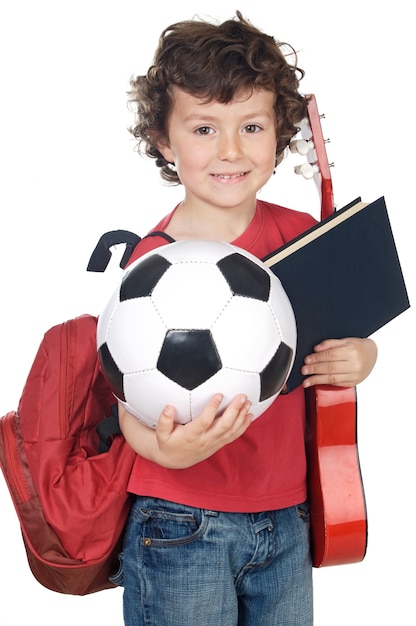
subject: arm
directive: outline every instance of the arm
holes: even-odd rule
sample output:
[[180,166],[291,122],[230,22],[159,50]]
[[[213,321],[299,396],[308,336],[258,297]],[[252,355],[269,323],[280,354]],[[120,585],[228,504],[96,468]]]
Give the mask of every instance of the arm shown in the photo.
[[326,340],[315,346],[314,352],[306,357],[301,371],[303,375],[307,376],[303,383],[304,388],[319,384],[325,384],[346,387],[352,387],[363,381],[369,375],[375,364],[377,357],[377,346],[373,340],[366,338],[346,338],[337,340],[333,339]]
[[169,405],[165,407],[159,419],[156,429],[148,427],[131,415],[119,403],[119,418],[121,430],[126,440],[136,453],[162,466],[174,469],[181,469],[189,467],[209,457],[221,448],[236,439],[243,434],[251,422],[250,403],[245,395],[238,396],[233,400],[220,417],[215,417],[223,397],[219,394],[214,396],[199,416],[185,425],[174,423],[175,409]]

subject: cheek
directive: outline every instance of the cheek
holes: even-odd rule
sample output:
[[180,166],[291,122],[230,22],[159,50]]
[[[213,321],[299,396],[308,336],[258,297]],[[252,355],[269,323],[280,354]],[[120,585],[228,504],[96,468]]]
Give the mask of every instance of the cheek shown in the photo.
[[271,165],[274,167],[275,163],[276,155],[277,142],[274,136],[269,136],[265,138],[255,146],[252,147],[253,152],[252,153],[253,158],[256,159],[257,163],[263,165],[267,167]]
[[277,142],[273,142],[271,146],[270,153],[269,166],[271,167],[272,171],[274,171],[276,167],[276,156]]
[[195,161],[189,157],[186,153],[180,153],[175,153],[173,161],[175,165],[175,168],[181,183],[187,187],[192,187],[192,186],[197,178],[198,171],[198,167]]
[[263,170],[273,172],[276,166],[276,146],[271,144],[265,147],[257,153],[257,163]]
[[207,156],[206,151],[202,150],[194,146],[191,148],[178,150],[173,152],[174,160],[176,166],[178,170],[180,169],[186,172],[190,172],[194,173],[205,167],[207,163]]

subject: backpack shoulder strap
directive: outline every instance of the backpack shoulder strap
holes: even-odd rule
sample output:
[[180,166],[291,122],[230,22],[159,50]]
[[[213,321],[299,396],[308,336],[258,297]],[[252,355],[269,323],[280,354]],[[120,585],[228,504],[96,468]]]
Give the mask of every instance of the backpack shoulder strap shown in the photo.
[[100,238],[92,253],[87,267],[87,271],[96,272],[104,272],[109,264],[112,254],[110,248],[115,245],[120,244],[126,244],[126,248],[120,263],[120,267],[124,269],[128,262],[134,249],[141,239],[138,235],[130,231],[122,230],[115,230],[104,233]]
[[174,239],[162,231],[152,231],[142,238],[130,231],[122,230],[115,230],[104,233],[100,238],[92,253],[87,266],[87,271],[96,272],[104,272],[110,262],[112,254],[110,248],[115,245],[122,244],[126,244],[125,251],[120,262],[120,266],[123,270],[127,265],[137,245],[146,238],[155,237],[160,237],[169,243],[174,243]]
[[146,235],[143,239],[150,237],[160,237],[164,239],[169,243],[173,243],[176,241],[172,237],[163,231],[154,230],[156,231],[152,231]]

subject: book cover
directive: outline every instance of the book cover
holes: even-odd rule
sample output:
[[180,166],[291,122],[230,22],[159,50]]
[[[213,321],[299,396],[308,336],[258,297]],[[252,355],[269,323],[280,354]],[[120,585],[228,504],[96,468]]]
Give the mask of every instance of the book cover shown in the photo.
[[382,197],[368,205],[358,200],[343,208],[265,258],[264,262],[280,280],[291,302],[296,318],[298,337],[295,362],[287,383],[289,391],[301,384],[303,379],[300,370],[305,356],[313,351],[313,346],[326,338],[367,337],[407,309],[410,305],[384,198]]

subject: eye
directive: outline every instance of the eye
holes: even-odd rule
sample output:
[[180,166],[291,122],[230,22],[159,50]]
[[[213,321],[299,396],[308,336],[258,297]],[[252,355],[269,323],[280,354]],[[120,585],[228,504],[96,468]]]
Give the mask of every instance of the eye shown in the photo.
[[256,133],[260,131],[261,129],[262,128],[258,125],[256,124],[248,124],[243,128],[243,132],[248,133]]
[[202,126],[195,130],[196,134],[203,135],[208,135],[212,133],[213,131],[214,130],[210,127],[206,126]]

